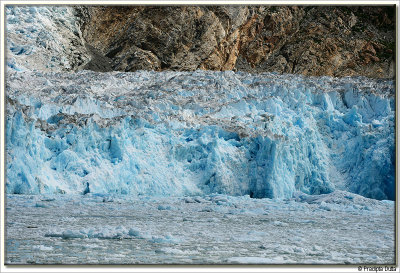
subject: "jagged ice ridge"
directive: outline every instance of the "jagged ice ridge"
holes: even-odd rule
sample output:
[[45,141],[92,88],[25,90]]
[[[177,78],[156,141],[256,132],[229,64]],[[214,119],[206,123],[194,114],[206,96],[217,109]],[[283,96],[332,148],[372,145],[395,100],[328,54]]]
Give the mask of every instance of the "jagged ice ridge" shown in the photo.
[[100,73],[81,71],[76,73],[26,72],[9,72],[7,80],[7,178],[6,189],[8,193],[116,193],[134,195],[196,195],[218,193],[256,197],[289,198],[297,191],[312,194],[328,193],[336,189],[350,191],[367,197],[379,199],[394,199],[395,167],[394,114],[395,105],[393,81],[352,78],[307,77],[287,75],[197,71],[193,72],[170,72]]

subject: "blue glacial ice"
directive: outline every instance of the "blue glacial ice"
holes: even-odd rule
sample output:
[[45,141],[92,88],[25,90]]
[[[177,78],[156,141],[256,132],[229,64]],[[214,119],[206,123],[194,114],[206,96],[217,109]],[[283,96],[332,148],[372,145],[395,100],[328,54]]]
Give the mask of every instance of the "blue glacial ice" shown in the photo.
[[7,167],[6,193],[31,193],[114,194],[162,196],[203,195],[217,193],[238,196],[248,195],[258,198],[291,198],[294,193],[321,194],[339,190],[348,191],[376,199],[394,199],[395,175],[395,137],[394,132],[395,90],[393,81],[355,78],[308,77],[289,75],[199,71],[191,72],[171,72],[99,73],[84,71],[69,73],[14,71],[10,68],[7,78],[7,113],[6,136]]

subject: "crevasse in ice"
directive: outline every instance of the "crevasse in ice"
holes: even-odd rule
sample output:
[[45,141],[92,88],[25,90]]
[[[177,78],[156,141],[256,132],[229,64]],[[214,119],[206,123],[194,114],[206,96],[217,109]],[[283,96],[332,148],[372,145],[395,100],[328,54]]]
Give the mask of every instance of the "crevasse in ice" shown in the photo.
[[199,71],[191,72],[172,72],[98,73],[86,71],[75,73],[29,72],[13,72],[9,71],[7,79],[7,117],[6,132],[7,172],[6,189],[8,193],[111,193],[135,195],[197,195],[215,193],[234,195],[249,195],[253,197],[286,198],[298,191],[310,194],[328,193],[336,189],[349,191],[377,199],[394,199],[395,168],[394,113],[394,81],[353,78],[308,77],[289,75]]

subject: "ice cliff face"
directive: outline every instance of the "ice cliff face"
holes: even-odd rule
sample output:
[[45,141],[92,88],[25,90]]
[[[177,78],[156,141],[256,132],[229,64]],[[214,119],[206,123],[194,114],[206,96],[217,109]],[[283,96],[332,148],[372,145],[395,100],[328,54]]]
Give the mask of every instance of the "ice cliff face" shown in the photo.
[[347,190],[368,197],[380,199],[394,199],[394,163],[395,159],[394,124],[394,86],[392,81],[374,80],[363,78],[344,78],[285,76],[274,74],[253,75],[244,73],[199,71],[191,72],[168,72],[102,73],[83,71],[77,73],[13,72],[7,77],[7,193],[117,193],[135,195],[181,195],[219,193],[257,197],[281,198],[290,197],[296,191],[314,194],[331,192],[335,189]]
[[394,115],[395,107],[393,81],[352,78],[308,77],[271,74],[256,74],[202,71],[186,72],[116,72],[102,73],[82,71],[76,73],[66,72],[84,67],[96,53],[90,52],[81,37],[79,22],[72,7],[38,7],[10,6],[6,8],[7,24],[7,68],[6,89],[7,111],[6,138],[7,167],[6,188],[7,193],[116,193],[134,195],[192,195],[218,193],[256,197],[287,198],[297,191],[313,194],[326,193],[337,189],[349,191],[377,199],[394,199],[395,167]]

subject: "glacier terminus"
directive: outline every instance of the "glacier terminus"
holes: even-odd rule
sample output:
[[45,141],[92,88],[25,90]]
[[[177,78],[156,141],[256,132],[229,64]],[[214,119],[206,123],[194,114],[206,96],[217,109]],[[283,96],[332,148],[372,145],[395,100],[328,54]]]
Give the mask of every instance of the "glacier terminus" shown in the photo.
[[6,264],[376,264],[395,264],[395,258],[395,80],[361,77],[335,77],[269,73],[251,73],[240,71],[174,71],[98,72],[81,69],[89,57],[72,7],[10,7],[6,8],[7,28],[7,65],[5,81],[6,125],[5,131],[6,251]]
[[309,194],[327,194],[337,189],[345,190],[375,199],[394,199],[394,87],[392,81],[376,81],[363,78],[332,79],[270,74],[254,75],[230,72],[170,72],[100,73],[83,71],[74,74],[46,73],[10,73],[8,79],[8,104],[7,135],[8,161],[7,192],[20,194],[45,193],[114,193],[134,195],[175,196],[218,193],[236,196],[247,195],[258,198],[290,198],[296,190]]

